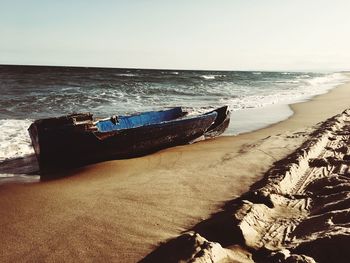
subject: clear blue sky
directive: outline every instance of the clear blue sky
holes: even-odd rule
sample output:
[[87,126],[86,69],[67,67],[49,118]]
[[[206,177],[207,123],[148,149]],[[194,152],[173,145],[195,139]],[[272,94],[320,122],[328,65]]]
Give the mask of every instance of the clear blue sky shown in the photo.
[[350,70],[350,0],[184,0],[124,0],[10,0],[0,2],[0,64],[30,64],[152,68],[251,70]]

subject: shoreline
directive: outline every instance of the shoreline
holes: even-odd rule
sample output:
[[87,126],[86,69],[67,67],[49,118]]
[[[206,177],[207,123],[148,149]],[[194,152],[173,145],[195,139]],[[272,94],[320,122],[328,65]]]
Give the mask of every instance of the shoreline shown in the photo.
[[[327,92],[323,94],[316,95],[304,101],[289,104],[279,105],[281,106],[290,108],[292,112],[290,116],[283,119],[279,121],[268,124],[260,128],[237,134],[238,135],[224,135],[224,137],[232,137],[255,133],[259,133],[261,131],[265,133],[264,131],[277,126],[278,129],[287,127],[289,124],[278,126],[284,122],[288,122],[291,120],[296,126],[294,127],[307,127],[311,125],[315,124],[335,115],[346,109],[346,99],[340,96],[339,92],[346,93],[348,89],[350,90],[350,79],[344,83],[336,86]],[[295,119],[303,118],[302,114],[304,113],[307,108],[311,108],[311,106],[322,106],[322,103],[328,99],[333,100],[337,99],[340,103],[337,105],[333,104],[331,109],[323,109],[323,111],[315,112],[308,113],[307,119],[303,119],[302,121],[294,120]],[[350,73],[345,73],[349,76],[350,76]],[[253,110],[259,111],[259,108]]]
[[145,157],[101,163],[72,171],[67,175],[75,175],[53,181],[29,184],[12,184],[0,185],[0,210],[5,214],[0,218],[3,251],[2,257],[6,261],[31,261],[50,260],[61,261],[68,258],[75,260],[113,260],[119,262],[137,262],[157,248],[160,243],[175,237],[222,209],[225,203],[248,191],[251,185],[262,178],[275,161],[282,159],[299,147],[305,140],[310,127],[350,107],[350,82],[316,97],[309,101],[291,105],[294,114],[286,120],[255,131],[233,136],[223,136],[216,139],[167,149]]
[[[309,102],[320,96],[326,95],[339,87],[345,84],[350,82],[350,73],[346,72],[340,72],[348,77],[346,80],[342,80],[342,83],[338,84],[322,93],[311,96],[303,97],[296,101],[290,103],[284,104],[272,104],[259,108],[252,108],[242,109],[235,111],[231,111],[231,122],[227,132],[228,134],[224,134],[224,136],[236,136],[241,134],[254,132],[260,130],[287,120],[294,115],[294,109],[293,105],[295,105]],[[268,115],[268,118],[262,119],[255,115]],[[241,126],[240,122],[244,122],[246,124]]]
[[[286,120],[291,117],[294,113],[290,106],[292,104],[283,104],[279,105],[270,105],[265,107],[240,110],[231,112],[231,120],[230,125],[227,131],[222,136],[237,136],[243,134],[257,131],[263,129],[272,125]],[[261,118],[262,114],[265,117]]]

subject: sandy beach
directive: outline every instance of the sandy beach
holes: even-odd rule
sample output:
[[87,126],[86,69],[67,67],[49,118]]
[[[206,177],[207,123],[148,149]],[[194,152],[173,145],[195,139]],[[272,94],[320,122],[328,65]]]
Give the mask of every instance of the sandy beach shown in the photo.
[[[294,115],[287,120],[257,131],[236,136],[228,136],[184,146],[170,148],[142,158],[104,162],[72,171],[64,178],[51,181],[27,184],[12,183],[0,185],[1,262],[12,262],[44,261],[53,262],[98,262],[103,261],[112,262],[175,262],[179,260],[205,262],[205,260],[235,262],[273,262],[281,258],[302,257],[312,263],[311,256],[318,262],[331,262],[336,256],[345,251],[345,243],[349,241],[349,231],[344,235],[335,235],[344,232],[349,222],[347,198],[349,182],[338,174],[345,169],[339,162],[346,159],[349,153],[347,148],[334,156],[338,158],[338,168],[331,168],[333,163],[325,163],[331,155],[348,142],[348,124],[350,117],[348,112],[338,115],[350,107],[350,84],[346,83],[309,101],[291,105]],[[329,201],[328,196],[337,193],[331,190],[325,195],[318,192],[323,187],[343,185],[344,193]],[[320,250],[328,249],[328,255],[311,251],[315,243]],[[304,179],[304,173],[316,175]],[[315,172],[314,167],[329,171]],[[320,226],[320,229],[310,229],[312,225]],[[275,230],[269,231],[266,226],[272,226]],[[342,209],[342,214],[338,215],[335,211]],[[328,211],[321,211],[323,207],[329,207]],[[317,173],[323,173],[324,177],[318,177]],[[304,159],[299,158],[305,153]],[[295,238],[289,239],[292,234]],[[320,124],[330,118],[326,123]]]

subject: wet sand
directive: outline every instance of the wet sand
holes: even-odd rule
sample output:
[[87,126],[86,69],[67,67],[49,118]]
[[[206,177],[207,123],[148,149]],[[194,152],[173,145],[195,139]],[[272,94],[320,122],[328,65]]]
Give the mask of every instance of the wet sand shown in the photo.
[[[222,137],[212,140],[165,150],[145,157],[127,160],[106,162],[79,169],[70,173],[68,177],[52,181],[29,184],[8,184],[0,185],[1,259],[5,262],[22,261],[97,261],[136,262],[143,259],[163,243],[199,226],[204,236],[197,244],[209,244],[213,241],[220,243],[220,247],[215,244],[214,249],[222,247],[230,248],[231,260],[250,261],[260,246],[250,248],[245,242],[256,242],[244,235],[234,238],[229,234],[211,239],[212,235],[204,235],[207,231],[206,223],[220,211],[226,212],[228,204],[245,193],[249,192],[250,186],[263,178],[267,178],[269,169],[273,168],[274,163],[296,152],[300,146],[315,137],[312,133],[320,127],[315,125],[337,114],[350,107],[350,84],[345,84],[324,95],[319,96],[308,102],[291,105],[295,114],[288,120],[254,132],[232,137]],[[234,222],[244,221],[246,213],[235,205],[241,216]],[[266,230],[255,229],[253,222],[249,233],[261,232]],[[157,260],[156,257],[147,256],[146,260]],[[175,254],[180,255],[182,250],[178,247]],[[266,222],[274,222],[270,217]],[[309,216],[306,210],[305,219]],[[261,185],[255,189],[266,187]],[[249,202],[255,204],[250,197]],[[275,206],[279,205],[277,200]]]

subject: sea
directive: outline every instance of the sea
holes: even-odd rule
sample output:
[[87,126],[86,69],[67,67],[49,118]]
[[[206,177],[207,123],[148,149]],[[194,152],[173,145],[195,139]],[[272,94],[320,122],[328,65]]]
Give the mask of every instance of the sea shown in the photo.
[[204,71],[182,70],[159,70],[115,68],[69,67],[0,65],[0,178],[2,182],[14,177],[29,180],[27,174],[37,178],[37,166],[27,129],[33,120],[43,118],[58,116],[76,112],[91,112],[96,117],[108,117],[112,115],[121,115],[145,111],[162,109],[175,106],[181,106],[191,114],[202,113],[227,104],[232,112],[231,123],[225,135],[234,135],[255,130],[290,117],[294,113],[287,105],[308,100],[317,95],[325,93],[348,80],[347,76],[340,72],[278,72],[256,71]]

